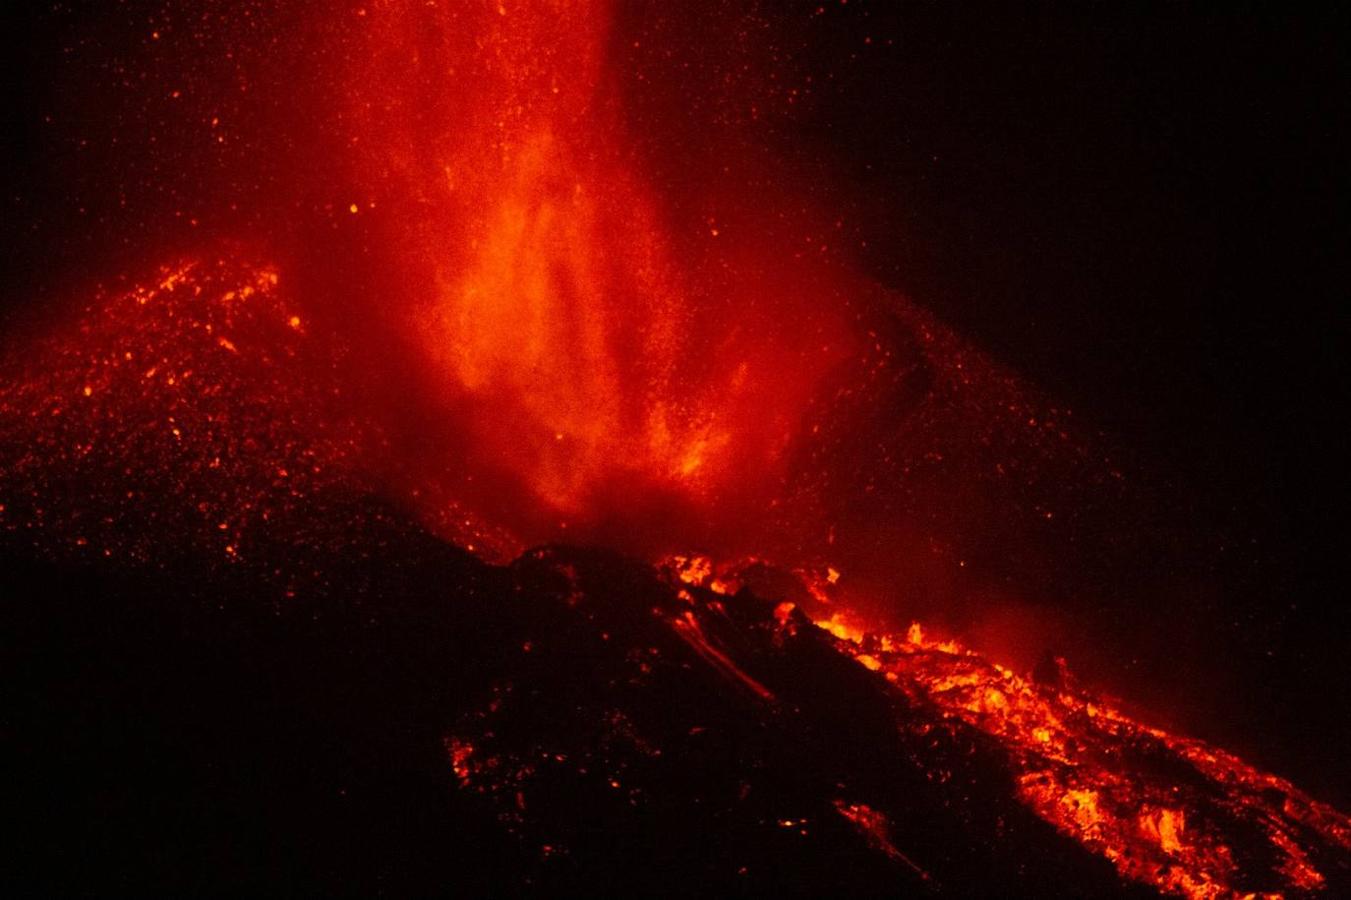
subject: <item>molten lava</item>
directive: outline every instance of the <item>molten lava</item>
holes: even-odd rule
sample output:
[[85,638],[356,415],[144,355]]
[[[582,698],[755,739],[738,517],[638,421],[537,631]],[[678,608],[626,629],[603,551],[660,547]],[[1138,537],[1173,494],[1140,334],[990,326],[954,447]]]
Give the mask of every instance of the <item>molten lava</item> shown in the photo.
[[903,636],[852,633],[826,622],[825,627],[842,639],[841,649],[913,697],[996,738],[1006,747],[1017,773],[1018,796],[1043,819],[1113,862],[1124,877],[1157,886],[1162,892],[1196,898],[1247,896],[1244,868],[1235,858],[1232,841],[1252,829],[1262,836],[1288,889],[1307,891],[1323,887],[1325,879],[1309,856],[1327,846],[1351,849],[1351,819],[1301,793],[1288,782],[1254,768],[1222,750],[1142,724],[1091,693],[1069,687],[1043,687],[952,642],[929,640],[917,623]]

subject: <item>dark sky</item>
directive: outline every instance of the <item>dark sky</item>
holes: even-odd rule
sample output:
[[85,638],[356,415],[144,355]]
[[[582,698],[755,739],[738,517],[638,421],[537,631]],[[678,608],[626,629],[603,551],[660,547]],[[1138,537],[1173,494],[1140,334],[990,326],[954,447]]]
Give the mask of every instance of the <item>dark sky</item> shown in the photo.
[[[872,37],[862,65],[834,68],[845,77],[816,113],[817,134],[851,165],[869,245],[868,260],[879,277],[922,301],[991,353],[1194,481],[1196,487],[1286,521],[1300,543],[1331,547],[1341,501],[1346,320],[1337,268],[1343,244],[1348,66],[1341,13],[1216,13],[1187,4],[1128,10],[1074,6],[1038,11],[903,4],[849,4],[849,23],[835,35],[841,43]],[[821,53],[849,52],[830,43]]]

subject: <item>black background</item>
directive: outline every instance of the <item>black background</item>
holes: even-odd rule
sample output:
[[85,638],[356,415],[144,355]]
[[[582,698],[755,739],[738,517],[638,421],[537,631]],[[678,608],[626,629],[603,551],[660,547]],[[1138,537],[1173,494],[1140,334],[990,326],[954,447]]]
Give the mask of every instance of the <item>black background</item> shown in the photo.
[[[1008,4],[851,3],[828,6],[805,33],[805,69],[824,73],[809,111],[782,127],[784,142],[816,148],[831,167],[832,187],[859,240],[868,273],[910,295],[1117,442],[1133,449],[1177,492],[1196,528],[1224,534],[1232,550],[1220,561],[1224,625],[1273,661],[1236,701],[1231,730],[1280,729],[1292,755],[1269,762],[1344,806],[1351,805],[1351,787],[1341,758],[1351,711],[1351,632],[1344,623],[1347,371],[1343,267],[1348,72],[1345,11],[1309,6],[1297,12],[1183,5],[1018,7]],[[81,124],[44,122],[89,58],[126,42],[127,29],[154,13],[154,4],[89,4],[14,9],[5,13],[3,301],[5,314],[45,309],[70,285],[143,256],[136,236],[177,204],[171,192],[150,203],[122,205],[116,175],[99,170],[124,151],[98,150],[99,121],[88,122],[94,151],[75,147]],[[783,13],[794,21],[811,15],[811,3]]]

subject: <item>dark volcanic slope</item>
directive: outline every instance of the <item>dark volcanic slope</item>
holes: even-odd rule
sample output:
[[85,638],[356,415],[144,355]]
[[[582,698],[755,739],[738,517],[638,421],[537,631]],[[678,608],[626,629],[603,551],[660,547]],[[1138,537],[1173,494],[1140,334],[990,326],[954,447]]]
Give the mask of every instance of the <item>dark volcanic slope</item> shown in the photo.
[[362,537],[383,548],[358,565],[344,552],[321,562],[344,589],[276,612],[261,572],[203,583],[195,571],[24,563],[10,548],[3,568],[8,744],[15,754],[6,806],[22,834],[9,885],[52,893],[91,887],[163,891],[455,892],[524,886],[661,891],[911,892],[1100,894],[1124,891],[1110,865],[1057,834],[1018,803],[997,749],[973,729],[937,727],[918,710],[900,710],[879,679],[835,650],[827,634],[808,627],[787,638],[769,605],[745,593],[731,602],[701,597],[686,626],[670,624],[690,603],[649,568],[604,555],[563,549],[534,552],[508,568],[491,568],[370,507],[347,510],[370,524]]
[[[356,538],[372,551],[362,559],[344,548],[316,560],[331,588],[277,606],[271,573],[243,566],[205,582],[195,568],[30,562],[7,541],[2,578],[10,771],[5,806],[22,826],[6,880],[11,888],[58,894],[90,887],[156,892],[484,893],[520,888],[689,894],[737,892],[1072,896],[1153,895],[1119,877],[1111,862],[1056,830],[1021,802],[1010,746],[865,667],[799,613],[744,591],[732,597],[676,583],[647,566],[603,553],[562,548],[534,550],[509,567],[492,567],[436,540],[373,503],[328,506],[363,526]],[[1239,866],[1228,882],[1242,891],[1286,885],[1280,855],[1237,819],[1226,835]],[[1334,896],[1346,888],[1346,849],[1299,832]],[[1173,779],[1177,791],[1196,791],[1201,775],[1157,750],[1136,777]]]

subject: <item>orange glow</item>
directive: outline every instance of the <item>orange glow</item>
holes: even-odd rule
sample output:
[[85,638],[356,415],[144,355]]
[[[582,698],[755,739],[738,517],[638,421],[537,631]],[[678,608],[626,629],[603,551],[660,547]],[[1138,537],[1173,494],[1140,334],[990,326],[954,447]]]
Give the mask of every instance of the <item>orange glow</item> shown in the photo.
[[[1111,701],[1071,687],[1042,687],[950,641],[931,641],[917,622],[903,635],[877,635],[841,625],[838,614],[816,624],[837,638],[837,647],[908,695],[936,705],[947,716],[985,732],[1005,746],[1016,774],[1018,794],[1023,803],[1059,830],[1112,862],[1124,877],[1151,884],[1165,893],[1194,898],[1257,896],[1241,888],[1229,830],[1236,819],[1259,831],[1281,861],[1279,868],[1292,890],[1316,890],[1326,880],[1310,860],[1303,833],[1351,849],[1351,819],[1303,794],[1291,784],[1204,743],[1143,724],[1118,709]],[[1192,769],[1199,784],[1166,775],[1165,758]]]

